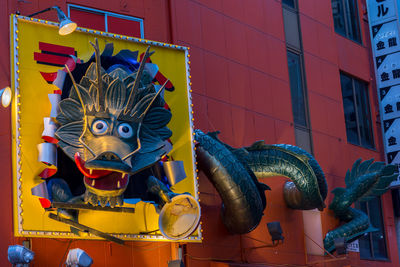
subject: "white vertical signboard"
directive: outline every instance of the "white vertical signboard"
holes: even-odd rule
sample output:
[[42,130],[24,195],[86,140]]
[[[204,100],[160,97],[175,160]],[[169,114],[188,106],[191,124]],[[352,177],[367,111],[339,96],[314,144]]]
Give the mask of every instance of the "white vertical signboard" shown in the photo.
[[[386,159],[388,164],[400,164],[400,43],[399,34],[400,30],[398,9],[396,0],[368,0],[367,5],[368,11],[372,50],[374,58],[376,78],[379,98],[380,102],[380,111],[383,128],[383,134]],[[400,181],[397,181],[393,183],[400,186]]]

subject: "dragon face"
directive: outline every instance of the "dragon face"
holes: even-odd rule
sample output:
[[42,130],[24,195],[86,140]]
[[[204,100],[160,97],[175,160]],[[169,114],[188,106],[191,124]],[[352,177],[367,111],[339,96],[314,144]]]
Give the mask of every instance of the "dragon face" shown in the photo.
[[162,156],[169,152],[171,146],[166,140],[173,134],[166,126],[171,118],[171,113],[163,107],[165,103],[160,93],[164,88],[157,89],[144,69],[144,65],[149,55],[147,50],[140,66],[136,71],[132,72],[113,66],[109,67],[107,71],[102,68],[98,51],[98,47],[96,43],[96,62],[91,63],[78,85],[70,72],[73,85],[68,98],[62,100],[59,105],[60,111],[57,120],[61,126],[56,133],[60,146],[67,155],[74,160],[78,168],[84,176],[84,182],[86,187],[85,200],[94,205],[99,204],[103,206],[110,202],[111,207],[117,203],[122,204],[122,195],[129,183],[129,175],[140,171],[152,165],[160,160]]

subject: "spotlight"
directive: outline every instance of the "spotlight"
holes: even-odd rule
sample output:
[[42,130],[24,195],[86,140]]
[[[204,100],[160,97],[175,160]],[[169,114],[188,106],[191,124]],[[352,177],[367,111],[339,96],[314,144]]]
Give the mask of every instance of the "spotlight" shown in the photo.
[[66,265],[69,267],[88,267],[92,265],[93,264],[93,260],[92,259],[86,252],[81,249],[77,248],[69,250],[69,251],[66,262]]
[[341,237],[334,239],[334,243],[335,251],[336,249],[338,255],[342,255],[347,253],[347,245],[344,237]]
[[12,94],[11,90],[9,86],[6,87],[0,90],[0,94],[1,102],[3,107],[8,107],[11,101],[12,95]]
[[280,222],[269,222],[271,223],[267,223],[267,227],[269,232],[270,233],[273,244],[275,244],[275,241],[278,241],[279,244],[279,240],[282,240],[283,243],[284,238],[282,235],[283,232],[280,225]]
[[34,256],[34,252],[20,245],[13,245],[8,247],[8,259],[10,263],[16,266],[23,266],[28,263],[29,263],[33,260]]
[[30,15],[28,15],[28,17],[32,17],[39,14],[46,12],[50,10],[56,10],[58,16],[59,24],[59,34],[62,35],[67,35],[73,32],[77,28],[77,24],[69,19],[64,13],[58,6],[54,6],[37,12]]

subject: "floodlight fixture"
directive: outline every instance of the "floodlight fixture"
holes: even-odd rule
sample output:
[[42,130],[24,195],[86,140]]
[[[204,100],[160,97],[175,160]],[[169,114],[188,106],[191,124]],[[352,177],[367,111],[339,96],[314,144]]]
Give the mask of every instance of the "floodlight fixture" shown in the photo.
[[12,95],[11,88],[8,86],[0,90],[0,95],[1,103],[3,107],[8,107],[10,103],[12,98]]
[[282,235],[283,232],[281,227],[280,222],[276,221],[277,222],[273,222],[267,223],[267,227],[273,243],[274,245],[276,240],[278,244],[280,240],[283,242],[284,238]]
[[86,252],[79,248],[75,248],[70,250],[69,251],[66,262],[65,264],[69,267],[78,267],[76,266],[83,267],[88,267],[92,265],[93,264],[93,260],[92,259]]
[[56,10],[58,16],[59,24],[59,32],[57,32],[61,35],[67,35],[73,32],[77,28],[77,24],[74,22],[70,20],[60,8],[61,7],[55,6],[53,6],[34,13],[30,15],[28,15],[28,17],[32,17],[45,12],[52,10]]
[[12,245],[8,247],[8,258],[9,262],[15,266],[24,266],[32,261],[35,253],[32,251],[23,246],[19,245]]

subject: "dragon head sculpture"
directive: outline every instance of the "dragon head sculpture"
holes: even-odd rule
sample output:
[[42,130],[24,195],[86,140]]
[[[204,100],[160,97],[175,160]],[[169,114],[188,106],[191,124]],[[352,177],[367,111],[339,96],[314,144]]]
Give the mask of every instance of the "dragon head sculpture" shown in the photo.
[[68,98],[63,99],[59,105],[60,111],[56,119],[60,125],[56,133],[61,148],[75,163],[84,176],[84,183],[86,188],[85,201],[95,205],[105,206],[108,202],[112,207],[123,202],[121,197],[129,182],[129,175],[136,173],[152,165],[160,160],[162,156],[168,153],[171,147],[167,140],[173,133],[166,127],[171,118],[171,112],[164,108],[165,103],[161,93],[164,88],[165,84],[161,87],[153,84],[150,76],[145,69],[145,63],[151,54],[148,47],[138,68],[134,72],[114,64],[106,69],[102,67],[97,39],[95,44],[91,43],[95,50],[95,61],[90,64],[81,80],[77,83],[67,67],[73,85]]

